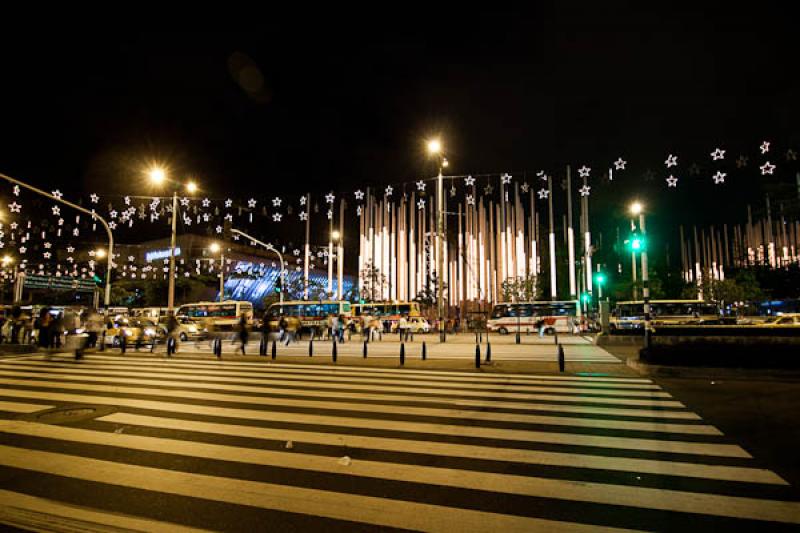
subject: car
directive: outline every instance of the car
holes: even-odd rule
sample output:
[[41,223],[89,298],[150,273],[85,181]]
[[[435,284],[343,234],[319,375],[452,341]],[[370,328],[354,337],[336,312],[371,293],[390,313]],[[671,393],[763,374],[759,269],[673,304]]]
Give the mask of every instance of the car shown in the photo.
[[[180,341],[185,342],[189,340],[197,340],[202,338],[204,334],[203,327],[196,322],[191,320],[187,317],[183,316],[176,317],[178,323],[177,334]],[[158,337],[162,340],[166,338],[168,333],[167,322],[169,318],[165,316],[160,319],[158,325]]]
[[110,322],[107,326],[104,336],[104,344],[120,348],[123,344],[127,345],[135,345],[152,344],[158,336],[158,327],[152,320],[142,319],[133,319],[124,318]]
[[779,328],[800,328],[800,314],[794,313],[790,314],[784,314],[772,317],[771,317],[759,325],[762,327]]
[[[429,333],[431,330],[431,323],[424,317],[418,316],[407,317],[407,322],[410,333]],[[397,332],[399,325],[399,321],[392,321],[390,329],[391,332]]]

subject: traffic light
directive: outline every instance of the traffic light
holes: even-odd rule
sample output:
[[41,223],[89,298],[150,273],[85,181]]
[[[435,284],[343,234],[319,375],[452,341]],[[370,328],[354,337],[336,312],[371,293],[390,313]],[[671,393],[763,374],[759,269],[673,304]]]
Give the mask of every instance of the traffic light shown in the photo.
[[276,281],[274,288],[274,292],[279,294],[280,293],[281,293],[283,288],[282,279],[279,277]]
[[585,292],[581,294],[581,299],[583,302],[588,304],[591,300],[591,294],[587,292]]
[[599,272],[595,274],[595,280],[596,284],[601,286],[605,284],[606,282],[606,277],[604,273],[600,272]]
[[95,274],[92,279],[97,284],[102,284],[103,282],[101,278]]
[[643,250],[646,246],[646,242],[643,236],[639,235],[638,233],[634,233],[627,242],[631,250],[635,252]]

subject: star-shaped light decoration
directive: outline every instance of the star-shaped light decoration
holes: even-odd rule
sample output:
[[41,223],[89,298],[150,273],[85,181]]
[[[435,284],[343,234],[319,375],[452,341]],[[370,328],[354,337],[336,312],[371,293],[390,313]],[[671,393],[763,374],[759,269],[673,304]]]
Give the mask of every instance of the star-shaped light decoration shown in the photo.
[[484,189],[484,193],[488,195],[488,194],[492,194],[493,190],[493,186],[491,184],[487,184],[485,188]]
[[475,199],[473,195],[467,195],[466,198],[466,203],[469,205],[475,205]]
[[66,249],[69,254],[73,253],[75,249],[74,247],[70,245],[69,247],[68,245]]
[[298,256],[300,255],[300,250],[298,249],[294,249],[293,251],[293,255]]
[[328,193],[325,197],[325,199],[328,204],[333,204],[335,200],[335,195],[331,192],[332,193]]
[[20,191],[20,187],[17,185],[16,184],[13,188],[13,193],[15,196],[19,196]]
[[501,175],[501,183],[504,184],[510,184],[512,177],[510,174],[506,173],[505,173]]
[[109,228],[113,230],[116,229],[117,225],[114,221],[112,221],[108,224],[109,226]]
[[299,212],[299,217],[301,221],[306,221],[308,218],[308,214],[306,211],[303,211]]
[[736,160],[736,164],[737,168],[743,168],[747,166],[749,159],[748,157],[744,155],[740,155]]
[[665,162],[666,168],[670,168],[677,165],[677,156],[670,154],[667,158]]
[[224,203],[224,205],[226,208],[230,208],[232,206],[233,200],[231,199],[226,199]]
[[391,196],[393,192],[393,187],[390,185],[385,188],[385,196]]
[[203,221],[205,222],[209,222],[210,218],[210,216],[208,213],[204,213],[202,216]]
[[785,156],[787,161],[796,161],[797,159],[797,152],[790,148],[787,151]]
[[52,210],[53,215],[58,216],[60,215],[60,207],[58,206],[54,206],[53,205]]
[[276,198],[273,198],[272,203],[274,207],[280,207],[282,202],[281,198],[278,197],[274,197]]
[[56,189],[57,190],[51,191],[51,193],[52,195],[60,200],[63,196],[63,194],[60,190]]
[[361,190],[356,190],[354,193],[355,199],[358,200],[363,200],[365,195],[363,191]]
[[[204,198],[201,203],[203,208],[207,208],[210,207],[211,202],[210,199],[206,198]],[[254,203],[253,205],[255,205]]]
[[184,197],[180,199],[180,202],[181,206],[185,207],[189,205],[190,201],[189,198],[185,197]]
[[129,262],[133,262],[135,259],[135,257],[133,256],[128,256],[127,259]]
[[713,160],[723,160],[725,155],[725,150],[718,148],[717,148],[710,154]]
[[52,245],[50,242],[45,242],[43,245],[45,249],[50,249]]
[[255,208],[257,202],[254,198],[250,198],[248,201],[248,207],[251,208]]
[[124,200],[125,205],[130,205],[131,201],[130,197],[125,195]]
[[761,154],[765,154],[769,152],[770,146],[770,142],[768,141],[763,141],[760,147]]
[[113,210],[112,209],[109,213],[109,215],[112,219],[117,217],[117,211]]
[[224,219],[230,222],[234,221],[233,220],[233,215],[229,213],[224,216]]
[[328,220],[332,220],[333,216],[333,212],[332,209],[328,209],[327,214],[326,212],[327,218]]
[[544,170],[541,170],[537,172],[536,175],[539,179],[545,181],[547,180],[547,176]]
[[282,217],[282,214],[280,213],[274,213],[272,217],[274,222],[280,222]]
[[670,187],[675,187],[677,186],[678,178],[674,177],[674,175],[670,175],[670,176],[666,178],[667,186]]
[[537,194],[538,194],[539,199],[547,199],[549,196],[549,190],[545,188],[543,188],[539,190]]
[[616,170],[625,170],[626,165],[626,161],[620,157],[614,162],[615,171]]
[[465,182],[466,186],[474,186],[475,184],[475,179],[473,176],[469,175],[465,178]]
[[97,204],[99,201],[99,197],[97,194],[93,193],[91,194],[90,195],[90,199],[91,203]]
[[153,222],[159,219],[159,215],[160,216],[158,212],[152,212],[150,216],[151,222]]
[[357,216],[361,216],[362,214],[362,206],[360,205],[358,205],[356,210]]
[[10,204],[8,204],[9,209],[11,213],[19,213],[21,209],[22,206],[15,201]]
[[591,168],[586,166],[587,165],[583,165],[582,167],[578,169],[579,176],[582,177],[588,177],[590,174]]
[[714,183],[716,184],[720,184],[725,182],[725,178],[727,174],[720,171],[717,171],[713,177]]
[[417,189],[420,191],[425,191],[426,185],[423,180],[419,180],[416,184]]
[[23,246],[19,248],[19,252],[23,254],[26,253],[27,249],[25,246]]
[[520,188],[524,194],[528,192],[530,187],[528,183],[526,182],[524,182],[520,187]]
[[776,165],[772,164],[768,161],[767,160],[760,168],[762,175],[766,175],[768,174],[772,175],[776,167]]
[[52,255],[51,252],[45,252],[44,251],[43,256],[45,259],[50,259]]
[[425,205],[425,200],[423,199],[419,199],[417,203],[417,206],[419,210],[420,210],[424,209]]
[[589,196],[591,187],[587,185],[583,185],[579,190],[581,196]]
[[307,201],[307,197],[305,196],[301,196],[299,202],[301,206],[305,206]]

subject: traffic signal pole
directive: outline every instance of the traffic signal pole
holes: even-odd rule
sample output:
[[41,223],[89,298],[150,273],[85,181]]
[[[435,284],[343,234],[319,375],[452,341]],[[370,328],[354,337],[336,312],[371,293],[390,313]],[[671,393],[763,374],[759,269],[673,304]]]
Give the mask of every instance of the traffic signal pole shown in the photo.
[[650,325],[651,321],[650,306],[650,294],[649,287],[648,266],[647,245],[645,221],[645,216],[643,212],[639,214],[639,223],[644,245],[641,252],[642,274],[645,322],[644,327],[645,345],[645,349],[650,349]]

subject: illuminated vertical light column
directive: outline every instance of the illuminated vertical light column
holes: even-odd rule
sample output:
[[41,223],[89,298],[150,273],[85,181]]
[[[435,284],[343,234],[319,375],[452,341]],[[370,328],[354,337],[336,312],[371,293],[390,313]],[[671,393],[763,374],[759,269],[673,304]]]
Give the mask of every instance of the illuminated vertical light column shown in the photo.
[[344,261],[344,235],[345,237],[344,228],[344,214],[345,204],[344,199],[340,199],[339,226],[339,234],[337,254],[337,300],[343,300],[343,283]]
[[[358,297],[361,297],[364,285],[363,274],[365,249],[364,226],[364,222],[365,218],[364,214],[363,205],[358,206],[359,232],[359,244],[358,267],[358,290]],[[367,195],[369,195],[369,187],[367,190]]]
[[328,212],[329,227],[328,232],[329,241],[328,244],[328,254],[327,258],[328,268],[327,295],[328,298],[333,298],[333,280],[334,254],[333,242],[334,220],[333,214],[334,204],[331,202]]
[[389,261],[391,273],[390,280],[390,298],[395,302],[398,298],[398,270],[397,249],[397,232],[398,234],[396,204],[392,201],[389,208],[391,209],[390,216],[389,251]]
[[502,268],[501,245],[499,237],[499,216],[500,207],[494,205],[494,201],[490,200],[488,213],[489,223],[489,230],[488,234],[491,240],[489,244],[490,248],[490,260],[492,291],[495,301],[503,301],[499,290],[499,279],[502,275]]
[[700,250],[697,230],[696,226],[693,226],[694,240],[694,248],[695,270],[695,278],[697,285],[698,300],[703,300],[703,287],[704,279],[700,261]]
[[369,237],[370,269],[370,273],[372,278],[369,283],[370,288],[369,299],[372,300],[377,298],[376,288],[377,278],[377,268],[376,239],[375,224],[376,226],[375,213],[375,199],[370,197],[368,204],[369,228]]
[[304,258],[304,276],[303,280],[304,286],[303,296],[306,301],[309,297],[309,271],[310,249],[310,230],[311,208],[310,192],[306,196],[306,203],[305,207],[306,215],[305,235]]
[[708,247],[710,250],[709,256],[711,261],[711,270],[713,275],[713,279],[718,280],[720,279],[720,276],[717,258],[715,242],[715,230],[713,224],[710,228],[709,237]]
[[457,257],[457,270],[454,277],[458,282],[458,288],[457,292],[459,305],[462,300],[467,300],[467,281],[464,270],[465,254],[465,242],[463,230],[465,229],[466,224],[462,224],[462,203],[458,202],[458,233],[457,248],[458,246]]
[[398,289],[398,299],[402,301],[409,301],[406,291],[406,272],[407,268],[406,257],[406,238],[405,215],[405,197],[401,197],[398,213],[398,230],[397,253],[398,275],[397,283]]
[[517,277],[525,277],[527,268],[527,255],[525,249],[525,230],[524,232],[525,220],[524,209],[520,200],[519,189],[518,184],[515,184],[515,221],[517,245]]
[[409,300],[414,300],[417,295],[417,253],[415,227],[415,223],[416,219],[415,214],[415,194],[412,192],[408,206],[408,220],[409,224],[408,237],[408,244],[409,248],[407,261],[408,261],[409,274],[408,278],[409,284],[409,290],[408,292]]
[[531,187],[529,194],[530,194],[531,228],[531,263],[532,261],[531,273],[538,277],[540,271],[539,266],[538,241],[538,226],[537,222],[538,214],[536,210],[534,192],[533,187]]
[[[585,285],[587,292],[591,293],[593,289],[592,260],[592,254],[591,237],[589,215],[589,194],[581,194],[585,233],[584,235],[585,259]],[[588,189],[588,176],[583,176],[583,186]]]
[[567,235],[568,257],[568,268],[570,295],[571,300],[577,299],[576,277],[575,266],[575,249],[572,206],[571,168],[568,164],[566,169],[567,203]]
[[550,267],[551,297],[552,301],[557,299],[557,284],[555,248],[555,235],[554,230],[553,207],[552,180],[552,176],[548,175],[547,179],[548,185],[548,198],[549,220],[549,245]]
[[489,249],[486,245],[487,233],[486,208],[482,197],[480,203],[478,237],[477,243],[480,249],[479,252],[480,258],[479,297],[486,301],[491,301],[489,278]]
[[387,302],[390,298],[391,271],[391,263],[389,255],[390,249],[389,233],[391,212],[390,207],[390,200],[387,196],[382,207],[382,247],[383,259],[382,259],[384,278],[385,282],[382,286],[382,300]]

